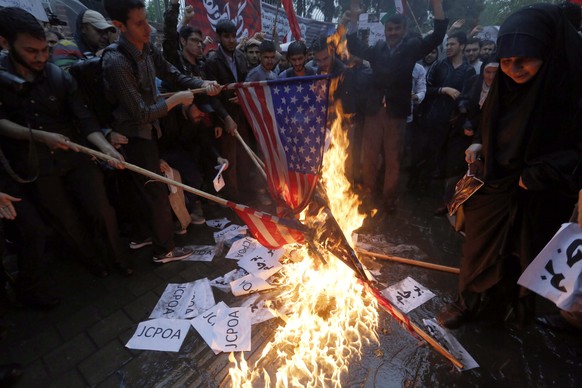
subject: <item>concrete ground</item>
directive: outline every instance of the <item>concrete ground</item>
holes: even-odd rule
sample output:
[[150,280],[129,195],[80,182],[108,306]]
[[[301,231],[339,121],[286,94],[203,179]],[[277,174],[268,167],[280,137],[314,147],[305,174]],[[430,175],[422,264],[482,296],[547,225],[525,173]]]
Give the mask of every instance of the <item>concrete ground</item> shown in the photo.
[[[188,282],[205,277],[212,279],[227,272],[235,266],[234,261],[217,257],[211,263],[191,262],[178,262],[159,265],[152,262],[150,248],[130,253],[136,272],[130,279],[114,274],[100,280],[87,273],[69,257],[60,257],[56,251],[50,260],[49,273],[56,283],[63,298],[62,305],[49,312],[37,312],[15,306],[2,318],[10,327],[8,337],[1,340],[0,363],[18,362],[24,365],[24,374],[14,387],[182,387],[231,386],[228,376],[229,361],[226,354],[215,355],[193,329],[178,353],[130,350],[124,346],[135,330],[138,323],[146,319],[168,283]],[[460,372],[433,350],[400,327],[386,313],[380,312],[380,343],[365,347],[362,359],[351,361],[349,371],[342,376],[342,386],[381,387],[457,387],[477,386],[524,387],[578,387],[582,379],[582,338],[578,333],[569,334],[557,333],[534,326],[521,330],[510,329],[503,326],[474,323],[452,332],[481,366],[475,370]],[[398,212],[394,215],[374,222],[366,229],[366,233],[383,235],[388,242],[395,244],[408,244],[417,247],[426,261],[457,267],[462,237],[455,233],[445,219],[434,217],[431,213],[438,203],[431,195],[406,193],[400,200]],[[421,319],[433,317],[454,297],[457,276],[384,261],[379,261],[374,264],[381,269],[381,283],[392,284],[409,275],[434,292],[437,297],[410,313],[410,317],[421,326]],[[281,321],[274,319],[253,327],[253,351],[245,355],[252,360],[259,353]],[[213,244],[212,228],[191,225],[187,235],[176,238],[179,244]],[[234,216],[222,208],[210,205],[206,208],[207,218]],[[229,302],[233,296],[214,289],[215,300]],[[550,303],[539,302],[542,310],[552,310]]]

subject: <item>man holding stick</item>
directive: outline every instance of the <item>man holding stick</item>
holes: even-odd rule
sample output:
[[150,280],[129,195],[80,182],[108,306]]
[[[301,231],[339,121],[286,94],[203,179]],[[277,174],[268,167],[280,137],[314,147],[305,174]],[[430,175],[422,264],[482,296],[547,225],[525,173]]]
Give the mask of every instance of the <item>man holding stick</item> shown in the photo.
[[[128,141],[120,147],[120,151],[129,162],[156,173],[160,175],[159,156],[157,140],[160,135],[158,119],[166,115],[168,111],[181,104],[189,106],[194,98],[191,91],[176,92],[165,100],[156,95],[155,76],[177,88],[188,89],[205,88],[208,95],[217,95],[221,89],[217,83],[193,78],[182,74],[162,57],[161,53],[150,44],[151,28],[147,22],[145,4],[140,0],[104,0],[103,4],[113,23],[120,31],[119,50],[107,50],[103,56],[103,71],[110,99],[115,103],[113,129],[126,137]],[[137,174],[131,174],[127,187],[131,196],[138,243],[142,246],[153,244],[154,252],[154,261],[163,263],[183,259],[192,253],[191,249],[175,247],[173,239],[174,227],[166,186],[156,183],[148,183],[147,178]]]
[[[130,275],[132,271],[124,261],[124,253],[119,240],[116,215],[107,198],[101,172],[88,156],[63,151],[70,148],[69,139],[77,141],[86,138],[103,152],[117,160],[123,161],[123,157],[105,139],[96,120],[80,101],[74,80],[60,68],[48,62],[48,45],[43,28],[31,14],[19,8],[9,7],[0,10],[0,42],[8,51],[8,55],[0,56],[2,79],[9,77],[18,85],[2,83],[0,90],[0,143],[7,159],[2,163],[11,177],[12,185],[27,195],[23,203],[17,205],[20,216],[16,222],[22,236],[27,239],[23,250],[27,271],[21,271],[21,275],[33,279],[37,277],[38,260],[44,252],[44,231],[37,220],[36,207],[74,249],[79,256],[95,275],[106,276],[110,265],[118,267],[124,275]],[[105,244],[101,247],[95,244],[87,225],[91,226]],[[78,212],[83,213],[89,220],[88,224],[82,222]],[[31,184],[16,185],[17,181]],[[16,192],[12,191],[13,196],[21,196]],[[30,193],[32,201],[26,200]],[[31,201],[37,206],[31,208]]]

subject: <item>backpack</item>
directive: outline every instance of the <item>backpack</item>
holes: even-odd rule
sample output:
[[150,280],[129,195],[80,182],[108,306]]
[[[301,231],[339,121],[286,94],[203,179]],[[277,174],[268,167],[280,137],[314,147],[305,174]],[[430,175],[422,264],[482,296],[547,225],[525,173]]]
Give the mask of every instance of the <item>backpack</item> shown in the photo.
[[102,128],[110,128],[113,121],[113,112],[118,105],[112,102],[107,96],[105,82],[103,74],[103,57],[107,51],[117,51],[125,55],[132,65],[135,74],[138,74],[137,65],[128,52],[117,43],[113,43],[104,49],[102,55],[80,60],[76,62],[70,67],[69,72],[78,84],[79,93],[85,105],[90,109],[97,119]]

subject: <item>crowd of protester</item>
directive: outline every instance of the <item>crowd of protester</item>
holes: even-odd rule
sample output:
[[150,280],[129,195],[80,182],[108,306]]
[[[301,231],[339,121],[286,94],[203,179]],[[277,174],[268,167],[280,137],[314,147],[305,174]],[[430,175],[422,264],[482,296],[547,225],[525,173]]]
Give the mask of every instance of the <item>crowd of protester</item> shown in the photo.
[[[60,237],[90,272],[102,277],[115,270],[128,277],[134,272],[127,260],[127,250],[152,245],[153,261],[161,263],[184,259],[192,253],[190,248],[175,246],[174,235],[185,233],[188,225],[205,223],[200,197],[148,182],[148,178],[125,170],[123,161],[179,180],[202,191],[211,189],[216,165],[226,164],[224,197],[242,203],[253,201],[266,208],[272,205],[265,183],[238,138],[257,150],[252,131],[233,91],[220,91],[223,84],[325,74],[341,79],[333,98],[340,99],[350,143],[346,174],[363,198],[363,211],[378,207],[380,217],[396,213],[402,190],[422,190],[429,182],[441,188],[443,201],[433,214],[444,215],[457,181],[463,176],[469,163],[486,185],[464,204],[466,237],[463,247],[458,300],[437,318],[446,327],[455,328],[492,310],[526,324],[533,316],[533,297],[515,284],[519,274],[572,211],[580,185],[581,135],[579,111],[581,62],[580,7],[570,3],[531,6],[514,14],[501,27],[497,42],[480,38],[478,27],[467,34],[460,19],[449,28],[440,0],[432,0],[434,30],[423,36],[408,30],[407,19],[399,14],[385,16],[385,39],[369,46],[366,31],[357,29],[358,9],[349,9],[341,19],[336,33],[347,40],[348,56],[324,35],[310,42],[294,41],[285,49],[261,32],[237,41],[237,28],[229,19],[216,24],[216,43],[193,24],[194,9],[186,7],[179,22],[180,0],[171,0],[165,15],[163,41],[160,48],[150,43],[152,32],[142,0],[103,0],[108,19],[92,9],[79,13],[72,38],[43,26],[30,14],[18,8],[0,9],[0,45],[5,49],[0,56],[0,212],[3,240],[8,236],[18,256],[18,278],[11,284],[18,302],[32,308],[51,309],[61,302],[44,280],[42,266],[49,230]],[[98,162],[78,150],[77,144],[88,145],[111,157],[109,163]],[[5,305],[5,272],[0,270],[1,303]],[[408,181],[402,186],[400,171],[407,171]],[[189,89],[202,89],[203,93],[194,95]]]

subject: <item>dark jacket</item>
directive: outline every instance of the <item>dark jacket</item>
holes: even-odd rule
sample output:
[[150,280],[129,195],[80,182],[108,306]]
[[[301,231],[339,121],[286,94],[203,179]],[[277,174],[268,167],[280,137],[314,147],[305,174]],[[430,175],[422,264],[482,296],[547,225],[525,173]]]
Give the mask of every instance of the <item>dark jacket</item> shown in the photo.
[[427,91],[425,99],[422,103],[420,108],[422,117],[420,124],[426,127],[446,124],[450,119],[457,106],[457,102],[447,95],[439,93],[440,88],[445,87],[451,87],[461,92],[467,89],[467,84],[470,79],[475,76],[475,72],[471,65],[465,60],[455,69],[449,59],[446,58],[433,63],[427,74]]
[[[237,78],[233,75],[223,51],[219,48],[206,62],[203,70],[209,80],[215,80],[221,85],[225,85],[237,82],[244,82],[248,73],[248,68],[245,54],[237,49],[233,54],[237,69]],[[220,98],[213,100],[213,107],[220,117],[224,118],[224,107],[231,116],[233,112],[240,112],[240,106],[228,100],[236,96],[234,91],[223,91],[219,96]]]
[[387,43],[383,40],[370,47],[364,46],[355,33],[347,35],[348,49],[352,54],[369,61],[373,70],[376,83],[369,95],[368,114],[374,114],[381,106],[382,97],[386,98],[386,107],[389,115],[394,118],[406,118],[410,113],[410,95],[412,87],[412,71],[415,63],[427,55],[443,41],[449,20],[434,20],[434,32],[421,39],[417,38],[405,39],[392,53]]

